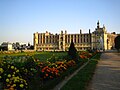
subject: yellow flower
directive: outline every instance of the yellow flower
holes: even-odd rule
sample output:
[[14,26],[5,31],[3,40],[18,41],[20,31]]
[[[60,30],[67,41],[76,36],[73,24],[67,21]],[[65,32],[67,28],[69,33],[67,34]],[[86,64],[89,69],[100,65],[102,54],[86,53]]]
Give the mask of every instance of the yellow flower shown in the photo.
[[18,79],[19,79],[19,76],[15,77]]
[[0,73],[3,73],[4,69],[3,71],[3,68],[0,68]]
[[16,66],[15,69],[16,70],[17,70]]
[[2,77],[3,76],[0,76],[0,80]]
[[16,70],[16,72],[19,72],[19,70]]
[[14,73],[12,76],[13,77],[15,77]]
[[9,79],[11,76],[11,74],[8,74]]
[[14,66],[11,66],[11,69],[14,69]]
[[6,62],[2,62],[5,64],[6,64]]
[[9,79],[7,77],[6,82],[9,82]]
[[13,84],[14,88],[16,85],[17,84]]
[[22,80],[25,82],[26,82],[26,80]]
[[15,72],[12,73],[15,74]]
[[8,65],[8,69],[10,66],[11,65]]
[[14,84],[16,82],[19,82],[19,80],[15,78],[14,80]]
[[22,84],[18,85],[22,88],[25,86]]
[[26,83],[25,81],[25,85],[29,85]]

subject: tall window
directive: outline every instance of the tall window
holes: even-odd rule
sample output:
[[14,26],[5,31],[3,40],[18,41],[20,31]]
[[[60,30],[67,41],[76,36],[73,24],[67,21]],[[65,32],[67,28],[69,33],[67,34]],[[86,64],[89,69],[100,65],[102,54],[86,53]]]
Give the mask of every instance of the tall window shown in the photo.
[[46,43],[48,43],[48,36],[46,36]]
[[68,35],[68,43],[70,43],[70,35]]
[[49,39],[50,41],[51,44],[51,35]]
[[40,41],[42,44],[42,35],[40,35],[41,39],[40,37]]
[[84,38],[84,43],[85,41],[85,36]]
[[71,35],[71,39],[73,39],[73,35]]
[[81,34],[81,43],[83,43],[82,38],[83,38]]
[[45,33],[43,36],[43,43],[45,43]]
[[65,35],[65,43],[69,43],[67,41],[67,35]]
[[74,43],[76,43],[76,35],[74,35]]

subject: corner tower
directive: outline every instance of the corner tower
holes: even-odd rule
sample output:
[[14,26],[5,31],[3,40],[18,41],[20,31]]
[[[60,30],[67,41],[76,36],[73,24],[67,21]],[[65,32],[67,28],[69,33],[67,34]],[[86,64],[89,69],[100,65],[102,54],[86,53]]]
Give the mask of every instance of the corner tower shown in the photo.
[[34,41],[33,39],[34,43],[34,50],[37,50],[37,48],[39,37],[38,39],[39,33],[37,32],[33,34],[34,36]]
[[95,49],[106,50],[107,48],[107,44],[106,46],[107,42],[107,32],[105,27],[103,24],[103,27],[100,27],[100,23],[98,19],[97,25],[97,29],[96,27],[95,30],[92,34],[92,48]]

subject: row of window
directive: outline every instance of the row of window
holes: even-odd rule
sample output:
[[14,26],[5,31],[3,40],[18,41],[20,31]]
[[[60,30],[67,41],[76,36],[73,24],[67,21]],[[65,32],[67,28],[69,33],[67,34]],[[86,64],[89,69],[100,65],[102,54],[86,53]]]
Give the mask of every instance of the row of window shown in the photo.
[[[74,35],[74,38],[73,37],[73,35],[68,35],[65,36],[65,43],[71,43],[71,41],[72,38],[74,43],[78,43],[91,42],[91,39],[89,34],[85,34],[85,35],[86,37],[80,37],[81,35]],[[39,35],[38,36],[38,41],[39,45],[41,43],[57,43],[59,40],[59,36],[54,36],[54,34],[51,38],[51,36]],[[63,41],[63,37],[61,37],[60,40]],[[70,36],[71,36],[71,38],[70,40]],[[75,37],[78,36],[78,38]],[[83,36],[84,36],[84,34],[82,35]]]
[[[82,43],[87,42],[85,43],[90,42],[91,42],[91,38],[74,38],[73,41],[75,43]],[[65,43],[70,43],[71,41],[68,37],[68,40],[66,37],[65,39]]]
[[[58,50],[59,48],[39,48],[37,49],[44,50]],[[91,48],[89,47],[82,47],[78,48],[75,49],[79,50],[86,50]],[[70,48],[65,48],[65,50],[68,50]],[[62,49],[64,48],[62,47],[60,48]]]

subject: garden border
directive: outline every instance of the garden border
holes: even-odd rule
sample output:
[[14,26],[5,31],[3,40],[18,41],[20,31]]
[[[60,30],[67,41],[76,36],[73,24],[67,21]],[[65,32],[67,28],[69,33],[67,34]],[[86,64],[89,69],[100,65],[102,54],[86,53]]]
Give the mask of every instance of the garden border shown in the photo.
[[67,77],[65,77],[65,79],[57,85],[55,87],[53,90],[60,90],[71,78],[75,75],[83,68],[88,64],[90,60],[88,60],[88,61],[75,71],[74,73]]
[[74,72],[69,76],[67,78],[66,76],[64,80],[63,80],[55,86],[52,90],[60,90],[70,79],[74,76],[82,69],[88,64],[91,59],[95,57],[97,54],[92,57],[92,58],[88,59],[89,60],[85,63]]

